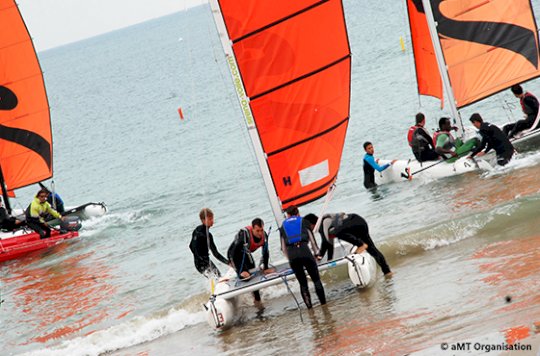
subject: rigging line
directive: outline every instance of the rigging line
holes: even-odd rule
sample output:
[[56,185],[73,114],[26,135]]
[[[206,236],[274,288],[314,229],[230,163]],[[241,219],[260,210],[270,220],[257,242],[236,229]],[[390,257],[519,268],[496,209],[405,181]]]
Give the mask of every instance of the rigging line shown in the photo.
[[299,302],[290,288],[287,281],[286,275],[281,274],[280,276],[284,283],[288,291],[292,296],[297,306],[297,310],[299,311],[300,318],[302,323],[304,322],[302,313]]
[[[232,86],[232,80],[229,74],[227,79],[223,71],[224,68],[227,72],[227,66],[224,62],[225,55],[219,44],[219,50],[216,50],[215,40],[210,40],[213,58],[217,66],[221,81],[225,89],[225,96],[229,103],[229,108],[238,108],[238,102],[235,92],[231,90]],[[244,147],[252,147],[251,139],[248,136],[248,132],[245,128],[244,118],[241,120],[233,120],[242,136]],[[211,10],[209,11],[210,19],[206,22],[207,28],[208,38],[212,39],[215,38],[216,34],[219,36],[215,27],[213,31],[210,29],[210,25],[213,21]],[[253,149],[248,149],[251,159],[248,164],[253,168],[258,171],[257,164],[257,159]],[[215,53],[219,51],[219,55]],[[238,113],[238,109],[234,110]]]

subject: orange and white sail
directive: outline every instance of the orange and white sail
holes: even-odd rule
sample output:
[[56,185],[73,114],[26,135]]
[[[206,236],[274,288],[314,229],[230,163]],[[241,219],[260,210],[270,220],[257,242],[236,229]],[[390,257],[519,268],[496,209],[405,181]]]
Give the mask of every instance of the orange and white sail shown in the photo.
[[0,136],[0,167],[3,174],[5,184],[9,191],[47,179],[52,176],[52,139],[50,121],[49,107],[41,69],[29,34],[16,4],[14,0],[0,0]]
[[[430,95],[442,98],[441,73],[434,75],[434,61],[438,46],[441,50],[443,63],[442,67],[447,73],[449,83],[454,99],[452,105],[461,108],[508,88],[515,84],[540,76],[539,57],[538,32],[530,1],[526,0],[407,0],[417,74],[419,94]],[[432,27],[436,32],[436,41],[429,45],[426,29],[430,24],[430,16],[433,20]]]
[[210,1],[238,96],[255,149],[276,217],[282,214],[282,210],[291,205],[302,205],[324,196],[337,177],[349,118],[351,58],[343,7],[340,0],[297,0],[254,1],[248,0],[218,0]]

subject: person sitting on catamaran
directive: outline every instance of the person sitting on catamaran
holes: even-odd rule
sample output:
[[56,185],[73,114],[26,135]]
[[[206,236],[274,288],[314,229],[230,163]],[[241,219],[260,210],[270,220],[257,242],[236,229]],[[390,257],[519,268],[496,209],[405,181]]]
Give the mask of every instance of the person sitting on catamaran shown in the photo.
[[[326,251],[328,251],[328,261],[332,260],[333,256],[333,244],[335,238],[345,241],[357,247],[355,253],[360,253],[366,250],[377,262],[381,268],[383,273],[386,277],[390,277],[392,273],[383,254],[376,247],[369,233],[368,225],[364,218],[356,214],[336,213],[338,214],[327,214],[323,215],[319,230],[322,240],[321,250],[317,255],[317,259],[320,260],[324,257]],[[313,230],[318,219],[317,215],[311,214],[307,214],[304,219],[308,220],[311,224],[310,229]]]
[[374,152],[374,148],[372,143],[368,141],[363,144],[364,149],[366,153],[363,159],[364,183],[365,189],[370,189],[376,187],[377,185],[375,182],[375,169],[379,172],[383,171],[395,163],[396,160],[392,160],[391,162],[381,166],[378,163],[379,160],[373,157]]
[[439,121],[439,130],[434,134],[433,139],[435,146],[435,150],[450,164],[471,150],[478,145],[478,138],[473,138],[463,143],[460,138],[454,138],[450,131],[453,129],[450,118],[446,117],[442,117]]
[[300,285],[301,294],[305,304],[308,309],[312,308],[311,299],[304,267],[315,286],[315,290],[321,305],[326,304],[326,300],[324,288],[320,278],[318,267],[314,256],[308,245],[310,243],[316,254],[318,249],[313,235],[309,227],[310,222],[302,218],[299,214],[298,208],[293,205],[286,209],[287,218],[280,228],[282,251],[288,259],[290,266],[294,273]]
[[219,270],[210,259],[209,254],[209,250],[211,250],[213,255],[220,261],[225,264],[229,264],[228,260],[218,252],[214,242],[213,237],[209,230],[214,225],[214,213],[208,208],[204,208],[199,212],[199,217],[201,221],[201,225],[197,226],[193,232],[191,241],[189,247],[193,254],[195,266],[198,272],[209,278],[213,277],[218,278],[222,276]]
[[503,132],[510,138],[515,137],[519,133],[526,130],[534,130],[540,128],[539,105],[538,99],[532,94],[528,92],[524,92],[522,87],[518,84],[511,87],[511,90],[515,97],[520,99],[520,102],[525,118],[514,123],[505,125],[503,128]]
[[16,230],[22,226],[24,225],[24,221],[17,219],[9,214],[6,209],[2,204],[2,202],[0,199],[0,229],[6,231],[12,231]]
[[431,161],[440,159],[440,155],[436,151],[431,137],[425,127],[425,115],[422,113],[417,113],[415,118],[416,122],[416,125],[410,127],[408,133],[408,141],[414,155],[416,159],[420,162]]
[[[478,129],[481,136],[482,136],[482,140],[479,146],[473,150],[469,158],[474,158],[476,155],[480,156],[488,152],[492,149],[496,151],[498,165],[505,166],[511,159],[514,152],[514,148],[508,137],[495,125],[483,121],[481,115],[477,113],[473,113],[469,119],[474,126]],[[485,148],[485,153],[481,151]]]
[[[238,275],[242,279],[249,279],[251,276],[249,270],[255,268],[256,266],[252,253],[261,247],[262,253],[262,257],[259,265],[262,266],[262,272],[266,274],[275,272],[275,269],[268,267],[269,258],[268,243],[268,236],[264,230],[264,222],[259,218],[255,218],[250,225],[243,228],[237,233],[234,240],[230,246],[227,255]],[[252,293],[256,301],[261,301],[259,290]]]
[[65,220],[65,217],[62,217],[60,213],[53,209],[47,201],[49,193],[47,189],[40,189],[35,198],[27,208],[25,211],[26,221],[27,226],[29,227],[39,234],[41,239],[51,237],[51,229],[45,220],[46,216],[50,215],[58,219]]
[[54,209],[60,213],[64,213],[65,211],[64,202],[60,196],[57,192],[51,192],[43,183],[39,182],[39,186],[43,189],[46,189],[49,193],[47,200],[53,209]]

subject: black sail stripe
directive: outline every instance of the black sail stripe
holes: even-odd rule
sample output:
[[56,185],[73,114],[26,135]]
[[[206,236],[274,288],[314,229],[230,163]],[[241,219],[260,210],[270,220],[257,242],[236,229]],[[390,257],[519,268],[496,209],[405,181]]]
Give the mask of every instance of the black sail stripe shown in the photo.
[[8,127],[0,124],[0,138],[23,146],[33,151],[43,158],[46,163],[48,168],[51,169],[51,147],[48,141],[41,136],[33,132],[24,129]]

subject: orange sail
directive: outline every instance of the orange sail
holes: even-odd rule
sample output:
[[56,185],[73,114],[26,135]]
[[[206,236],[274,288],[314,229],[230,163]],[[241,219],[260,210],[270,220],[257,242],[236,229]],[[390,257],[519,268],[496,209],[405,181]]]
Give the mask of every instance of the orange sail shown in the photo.
[[15,1],[11,0],[0,0],[0,59],[1,63],[0,80],[0,167],[8,190],[13,190],[52,177],[52,139],[50,123],[49,107],[41,69],[30,37]]
[[349,117],[351,59],[343,8],[340,0],[320,1],[296,0],[255,1],[247,0],[219,0],[219,5],[236,60],[228,59],[235,82],[237,92],[245,90],[246,100],[240,100],[249,129],[256,129],[275,192],[283,209],[292,204],[301,205],[324,196],[337,178]]
[[407,0],[407,5],[411,35],[411,40],[414,54],[418,91],[420,95],[432,96],[438,98],[442,101],[443,97],[442,84],[434,49],[429,30],[425,13],[422,4],[421,0]]
[[[540,76],[539,59],[538,32],[531,5],[530,0],[428,0],[432,10],[437,33],[457,108],[463,107],[508,88],[515,84]],[[414,20],[420,29],[413,32],[413,44],[416,31],[422,34],[416,36],[423,40],[426,19],[421,0],[408,0],[411,25]],[[417,60],[420,55],[415,48],[415,59],[417,66],[422,66],[422,61]],[[423,94],[421,80],[426,77],[418,76],[419,92]],[[431,54],[421,59],[432,62]],[[414,8],[416,12],[410,10]]]

